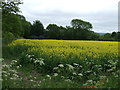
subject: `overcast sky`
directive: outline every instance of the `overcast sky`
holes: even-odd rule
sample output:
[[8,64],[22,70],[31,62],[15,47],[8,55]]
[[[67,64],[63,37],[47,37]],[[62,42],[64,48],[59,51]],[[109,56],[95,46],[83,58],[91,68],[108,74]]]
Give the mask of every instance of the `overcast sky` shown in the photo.
[[93,31],[101,33],[109,33],[114,31],[118,31],[118,1],[120,0],[23,0],[24,4],[20,5],[20,10],[21,8],[22,13],[26,18],[26,19],[32,23],[36,20],[40,20],[43,24],[45,28],[48,24],[57,24],[58,26],[62,25],[63,26],[70,26],[70,23],[72,19],[81,19],[88,22],[92,23],[93,27]]

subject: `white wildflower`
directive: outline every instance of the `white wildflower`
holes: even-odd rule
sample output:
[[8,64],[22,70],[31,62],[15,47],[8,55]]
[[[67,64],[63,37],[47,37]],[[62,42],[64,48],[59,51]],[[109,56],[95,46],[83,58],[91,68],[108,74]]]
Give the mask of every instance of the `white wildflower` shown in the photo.
[[33,82],[32,78],[30,81]]
[[3,75],[6,77],[7,77],[7,74]]
[[30,56],[32,55],[27,55],[28,58],[32,57]]
[[74,63],[73,64],[73,65],[78,66],[80,64]]
[[65,66],[62,64],[57,65],[62,68],[63,67]]
[[0,58],[0,62],[4,60],[4,58]]
[[69,64],[65,64],[68,66],[69,70],[73,70],[75,68],[71,65]]
[[19,69],[19,66],[17,66],[17,69]]
[[60,77],[63,79],[66,77],[62,76]]
[[19,67],[22,67],[22,65],[19,65]]
[[85,84],[82,85],[85,86],[89,83],[85,83]]
[[45,75],[49,78],[50,78],[50,75]]
[[20,77],[16,74],[12,74],[16,77]]
[[77,74],[80,76],[83,76],[83,74],[81,73]]
[[4,74],[8,73],[6,71],[2,71],[3,75]]
[[94,81],[92,80],[87,80],[87,83],[92,83]]
[[28,76],[31,78],[32,78],[32,75]]
[[100,76],[101,81],[102,80],[106,78],[106,76]]
[[59,67],[54,67],[53,70],[57,70],[58,68]]
[[73,74],[73,75],[77,75],[74,71]]
[[64,80],[67,82],[73,82],[69,79]]
[[0,82],[3,81],[2,77],[1,79],[0,77]]
[[12,76],[10,79],[13,80]]
[[39,63],[40,65],[44,65],[45,64],[41,59]]
[[36,77],[33,78],[36,79]]
[[17,63],[17,60],[12,60],[12,62]]
[[39,81],[40,84],[42,81]]
[[58,76],[58,73],[54,73],[53,77],[54,75],[55,77]]
[[43,61],[45,59],[42,58],[38,58]]
[[45,75],[50,79],[51,79],[51,76],[49,75]]

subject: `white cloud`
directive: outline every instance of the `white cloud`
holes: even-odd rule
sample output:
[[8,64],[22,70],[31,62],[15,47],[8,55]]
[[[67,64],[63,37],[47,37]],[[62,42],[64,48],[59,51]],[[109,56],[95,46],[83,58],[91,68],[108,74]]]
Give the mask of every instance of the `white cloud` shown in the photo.
[[[72,20],[74,18],[79,18],[81,19],[90,21],[94,26],[94,31],[103,32],[103,29],[106,29],[107,33],[109,31],[110,33],[113,29],[117,29],[117,23],[118,1],[120,0],[24,0],[24,4],[22,5],[20,5],[21,11],[22,9],[22,13],[27,19],[27,20],[32,22],[33,21],[37,19],[39,20],[46,26],[50,23],[55,23],[59,25],[69,25],[71,19]],[[110,24],[107,24],[108,23]]]
[[28,0],[24,0],[24,7],[25,7],[30,10],[32,11],[36,11],[45,12],[50,11],[59,10],[67,12],[95,12],[103,10],[107,10],[111,9],[110,10],[115,8],[118,2],[118,0],[30,0],[32,1]]

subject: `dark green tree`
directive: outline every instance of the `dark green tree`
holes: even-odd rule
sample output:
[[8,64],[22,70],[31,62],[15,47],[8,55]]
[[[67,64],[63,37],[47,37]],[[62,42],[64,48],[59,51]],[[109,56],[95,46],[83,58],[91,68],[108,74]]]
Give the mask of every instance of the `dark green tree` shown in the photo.
[[19,7],[18,8],[19,4],[23,4],[23,2],[19,1],[20,2],[15,2],[8,0],[3,2],[2,3],[2,14],[8,14],[12,13],[16,14],[16,13],[20,12],[20,8]]
[[29,23],[23,15],[17,15],[19,18],[21,22],[22,26],[22,30],[21,35],[22,37],[27,38],[30,36],[31,26],[32,26],[30,22]]
[[69,40],[70,38],[70,40],[74,39],[74,38],[73,34],[74,36],[73,31],[74,31],[72,27],[68,26],[66,26],[66,29],[65,27],[64,32],[63,39],[65,39]]
[[90,39],[93,40],[99,40],[100,36],[100,34],[93,32],[95,31],[90,31]]
[[111,36],[116,39],[117,37],[117,33],[116,32],[112,32]]
[[120,42],[120,32],[118,30],[117,35],[117,37]]
[[22,2],[12,2],[8,0],[4,2],[2,2],[2,26],[3,32],[7,32],[5,31],[10,32],[11,32],[15,35],[18,36],[16,35],[21,35],[22,28],[20,20],[17,16],[17,13],[21,11],[20,10],[18,6],[20,4],[22,4]]
[[73,35],[74,39],[82,39],[83,40],[90,39],[90,31],[92,28],[92,24],[88,22],[78,19],[73,19],[71,22],[71,24],[73,28],[74,32],[73,30],[74,37]]
[[47,29],[48,33],[48,36],[52,39],[60,39],[60,27],[55,24],[49,24],[46,29]]
[[9,41],[9,42],[13,40],[14,39],[15,39],[25,36],[25,33],[29,31],[31,27],[29,22],[27,22],[24,16],[18,14],[19,11],[20,13],[20,8],[18,6],[23,3],[21,1],[19,2],[13,2],[9,0],[4,1],[6,2],[2,2],[1,6],[2,4],[2,27],[3,39],[3,43],[7,41]]
[[107,41],[112,40],[116,40],[113,38],[112,37],[110,33],[106,33],[106,34],[100,36],[100,40],[104,40]]
[[19,1],[20,2],[15,2],[8,0],[3,2],[2,3],[2,14],[5,14],[16,13],[20,12],[20,8],[19,7],[18,8],[19,4],[23,4],[23,2]]
[[37,21],[34,21],[31,29],[31,33],[30,31],[31,36],[39,36],[44,34],[45,30],[43,25],[39,20],[35,20]]
[[64,39],[65,33],[66,28],[62,26],[60,26],[59,29],[59,39]]
[[78,19],[73,19],[71,22],[71,24],[74,29],[82,29],[91,30],[93,28],[91,23]]
[[10,15],[3,15],[2,18],[2,27],[3,33],[6,32],[10,32],[14,34],[16,36],[21,36],[23,31],[22,29],[22,25],[20,19],[16,16],[18,15],[12,14],[8,14]]
[[120,31],[116,32],[116,36],[115,37],[117,41],[120,41],[120,32],[118,32]]

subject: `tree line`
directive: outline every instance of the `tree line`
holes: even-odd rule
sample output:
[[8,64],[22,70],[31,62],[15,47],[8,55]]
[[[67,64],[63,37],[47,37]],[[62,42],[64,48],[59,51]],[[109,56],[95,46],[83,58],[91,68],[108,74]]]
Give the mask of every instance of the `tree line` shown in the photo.
[[39,20],[35,20],[32,25],[29,21],[28,22],[24,16],[19,14],[20,11],[19,4],[22,4],[22,2],[14,2],[8,1],[6,2],[2,2],[2,24],[3,38],[3,42],[9,42],[14,39],[18,38],[35,39],[47,39],[70,40],[118,40],[116,41],[120,40],[120,36],[119,38],[120,32],[112,32],[111,34],[109,33],[104,34],[106,35],[101,35],[92,31],[93,26],[92,25],[91,23],[80,19],[74,19],[70,22],[71,24],[71,26],[65,26],[67,27],[59,26],[56,24],[50,24],[45,28],[41,21]]
[[27,37],[26,34],[24,38],[37,39],[43,39],[41,38],[46,39],[44,38],[49,39],[57,39],[62,40],[60,39],[67,40],[106,40],[113,41],[120,40],[120,36],[119,38],[120,32],[117,32],[107,33],[103,35],[101,35],[97,33],[96,33],[93,31],[91,31],[92,29],[93,28],[91,23],[78,19],[73,19],[71,22],[71,26],[66,26],[66,27],[55,25],[57,24],[49,24],[46,28],[45,30],[44,27],[42,23],[38,20],[34,21],[33,25],[32,26],[32,30],[31,28],[30,35],[29,33]]

